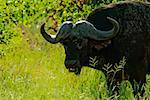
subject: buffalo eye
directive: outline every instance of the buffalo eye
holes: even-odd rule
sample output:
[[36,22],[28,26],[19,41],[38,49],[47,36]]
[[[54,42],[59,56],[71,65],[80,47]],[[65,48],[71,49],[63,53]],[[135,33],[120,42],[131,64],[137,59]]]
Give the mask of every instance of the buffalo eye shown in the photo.
[[78,49],[81,49],[82,47],[82,43],[78,43],[77,46]]

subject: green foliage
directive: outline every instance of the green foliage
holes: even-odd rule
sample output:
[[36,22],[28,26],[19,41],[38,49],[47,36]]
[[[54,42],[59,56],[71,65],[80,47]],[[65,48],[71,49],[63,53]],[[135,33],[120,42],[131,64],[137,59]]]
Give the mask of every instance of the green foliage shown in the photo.
[[[109,95],[112,90],[107,89],[106,83],[107,77],[105,78],[103,74],[100,72],[92,69],[84,68],[80,76],[76,76],[70,73],[66,70],[63,62],[65,57],[63,48],[60,44],[56,45],[52,45],[47,43],[41,36],[39,32],[39,28],[42,23],[45,22],[47,23],[47,31],[54,34],[60,24],[65,21],[68,20],[75,22],[81,19],[85,19],[92,9],[103,6],[104,5],[122,0],[59,0],[0,0],[0,63],[0,99],[3,100],[16,99],[35,100],[39,99],[69,100],[102,100],[111,99],[115,97]],[[130,86],[124,82],[120,85],[120,94],[114,98],[117,99],[126,99],[131,100],[134,98],[132,94],[132,90]],[[149,99],[149,82],[145,88],[146,91],[144,97]],[[96,58],[91,58],[91,63],[94,67],[97,63]],[[118,64],[122,66],[122,63]]]

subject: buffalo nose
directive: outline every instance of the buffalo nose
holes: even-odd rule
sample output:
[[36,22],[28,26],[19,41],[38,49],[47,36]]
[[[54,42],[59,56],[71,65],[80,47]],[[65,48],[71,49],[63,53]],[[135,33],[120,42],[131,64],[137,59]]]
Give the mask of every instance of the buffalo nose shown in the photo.
[[65,63],[66,68],[67,67],[72,66],[78,64],[78,61],[76,60],[66,60]]

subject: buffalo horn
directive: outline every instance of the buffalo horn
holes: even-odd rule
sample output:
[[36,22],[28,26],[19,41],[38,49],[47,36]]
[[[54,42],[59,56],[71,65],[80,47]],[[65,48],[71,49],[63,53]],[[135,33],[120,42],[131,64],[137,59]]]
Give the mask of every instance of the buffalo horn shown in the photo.
[[60,42],[61,38],[63,40],[65,38],[69,36],[69,32],[70,32],[73,26],[73,24],[71,22],[67,21],[68,22],[64,22],[59,29],[55,35],[49,34],[46,32],[44,28],[45,24],[45,23],[42,25],[40,31],[41,29],[41,33],[44,38],[49,42],[53,44]]
[[75,33],[79,33],[80,35],[78,36],[85,38],[89,38],[97,40],[108,40],[116,36],[119,30],[119,24],[115,19],[108,17],[107,17],[113,25],[113,28],[110,30],[106,31],[102,31],[95,28],[94,25],[89,22],[85,20],[78,21],[74,26],[74,29]]

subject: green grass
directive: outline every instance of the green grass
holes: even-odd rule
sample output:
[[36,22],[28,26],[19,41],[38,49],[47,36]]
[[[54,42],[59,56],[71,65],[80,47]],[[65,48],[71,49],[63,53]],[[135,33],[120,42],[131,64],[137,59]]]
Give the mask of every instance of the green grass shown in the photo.
[[[73,99],[82,98],[81,99],[86,97],[88,98],[92,98],[92,94],[91,96],[89,92],[90,92],[88,88],[95,75],[94,76],[94,71],[90,71],[90,69],[86,69],[88,73],[82,73],[81,76],[75,76],[75,75],[68,72],[65,68],[63,63],[64,61],[64,51],[61,45],[54,45],[46,44],[45,42],[44,46],[40,47],[38,46],[31,49],[29,45],[25,44],[21,47],[16,49],[12,52],[0,60],[0,91],[0,97],[3,99],[43,99],[63,99],[69,99],[67,100]],[[83,88],[86,84],[86,88],[88,89],[83,89]],[[92,84],[98,84],[93,82],[92,82]],[[90,81],[88,83],[88,80],[92,80]]]

